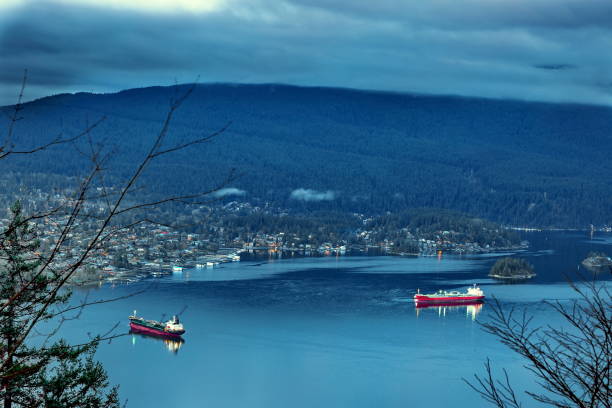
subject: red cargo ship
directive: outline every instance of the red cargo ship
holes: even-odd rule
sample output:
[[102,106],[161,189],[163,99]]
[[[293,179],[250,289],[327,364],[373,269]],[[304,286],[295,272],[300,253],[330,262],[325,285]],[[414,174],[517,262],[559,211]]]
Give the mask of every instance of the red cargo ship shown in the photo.
[[468,288],[467,292],[463,293],[456,291],[449,291],[439,290],[438,292],[431,294],[421,294],[419,290],[417,290],[417,294],[414,295],[414,301],[418,304],[424,303],[428,304],[432,303],[441,304],[452,304],[468,302],[474,302],[483,301],[485,297],[484,293],[475,283],[472,287]]
[[475,301],[449,302],[429,301],[417,301],[415,307],[418,309],[422,309],[440,307],[459,307],[474,306],[481,307],[484,302],[481,300],[477,300]]
[[136,316],[136,311],[134,311],[134,315],[129,316],[131,330],[137,332],[167,337],[180,338],[181,335],[185,333],[184,327],[179,321],[178,316],[173,316],[172,319],[164,323],[153,320],[145,320],[144,318]]

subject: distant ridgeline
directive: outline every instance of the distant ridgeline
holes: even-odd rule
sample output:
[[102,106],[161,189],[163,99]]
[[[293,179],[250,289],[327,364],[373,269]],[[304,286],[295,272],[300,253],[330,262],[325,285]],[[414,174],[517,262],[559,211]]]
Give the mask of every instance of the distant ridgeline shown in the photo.
[[[310,211],[334,211],[378,214],[420,207],[453,209],[510,225],[553,227],[571,227],[612,223],[612,110],[604,107],[372,92],[327,88],[306,88],[276,85],[213,85],[199,85],[174,118],[166,145],[207,134],[231,122],[229,130],[210,143],[198,145],[164,159],[150,168],[145,183],[151,193],[185,192],[204,189],[223,179],[231,167],[243,176],[231,185],[246,192],[232,199],[267,202],[279,207]],[[144,147],[159,130],[171,99],[181,95],[188,86],[135,89],[112,94],[91,94],[57,95],[26,104],[15,134],[27,148],[50,140],[62,132],[69,137],[104,115],[108,118],[92,133],[95,139],[118,151],[109,166],[117,177],[124,176],[132,164],[144,156]],[[5,171],[78,175],[86,161],[64,145],[36,155],[19,157],[0,163]]]

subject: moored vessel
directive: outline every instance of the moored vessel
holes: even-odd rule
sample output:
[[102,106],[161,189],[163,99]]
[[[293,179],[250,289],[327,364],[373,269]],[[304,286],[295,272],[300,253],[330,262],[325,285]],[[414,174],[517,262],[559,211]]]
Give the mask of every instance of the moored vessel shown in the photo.
[[484,302],[481,300],[475,300],[471,301],[466,301],[457,302],[447,301],[422,301],[416,302],[416,309],[423,309],[439,307],[456,307],[477,306],[481,307]]
[[431,294],[421,294],[419,290],[417,290],[417,294],[414,295],[414,299],[415,303],[442,303],[446,304],[453,303],[474,302],[483,301],[485,297],[484,292],[475,283],[472,287],[468,288],[467,292],[451,291],[439,290],[438,292]]
[[165,323],[153,320],[147,320],[141,317],[136,316],[136,310],[133,315],[129,316],[130,324],[130,329],[136,332],[138,332],[156,335],[168,337],[179,337],[186,332],[185,331],[177,316],[174,316]]

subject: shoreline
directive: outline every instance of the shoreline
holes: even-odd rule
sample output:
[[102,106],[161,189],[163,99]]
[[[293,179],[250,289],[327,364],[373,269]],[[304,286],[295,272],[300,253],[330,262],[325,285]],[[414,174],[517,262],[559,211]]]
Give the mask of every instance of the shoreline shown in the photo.
[[[271,252],[269,250],[243,251],[250,259],[232,260],[234,261],[224,260],[213,266],[208,266],[204,268],[198,268],[193,265],[185,265],[180,272],[173,271],[172,265],[165,265],[159,268],[154,268],[144,265],[128,269],[117,269],[111,273],[103,272],[98,275],[100,279],[88,279],[79,282],[77,278],[74,282],[69,282],[70,286],[80,287],[87,286],[98,286],[105,283],[117,284],[115,283],[129,284],[153,277],[163,277],[180,274],[192,270],[210,270],[219,269],[224,264],[264,260],[270,259],[270,254],[275,258],[283,259],[283,251],[292,255],[285,259],[298,258],[324,258],[334,256],[340,256],[367,257],[376,256],[424,258],[428,258],[445,255],[451,255],[455,256],[502,253],[508,251],[514,251],[525,249],[525,246],[517,245],[518,246],[481,249],[476,251],[462,251],[444,250],[440,253],[435,252],[427,253],[399,253],[386,250],[380,247],[371,248],[376,250],[371,252],[366,249],[348,250],[344,252],[337,251],[321,252],[317,251],[275,250]],[[514,277],[501,277],[497,279],[517,279]]]

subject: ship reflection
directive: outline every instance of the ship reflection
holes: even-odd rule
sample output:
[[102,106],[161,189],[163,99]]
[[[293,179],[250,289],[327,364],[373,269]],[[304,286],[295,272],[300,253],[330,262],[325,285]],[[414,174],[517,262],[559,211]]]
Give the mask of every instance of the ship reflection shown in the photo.
[[145,334],[131,329],[129,333],[132,335],[132,344],[135,346],[137,339],[151,339],[159,341],[164,343],[168,351],[172,352],[176,354],[185,342],[183,338],[169,338],[162,336],[157,336],[149,334]]
[[432,310],[437,312],[438,316],[443,317],[448,313],[465,310],[466,316],[472,318],[470,319],[475,320],[477,315],[479,314],[483,306],[484,302],[447,303],[441,302],[430,302],[426,303],[416,303],[415,308],[417,316],[424,310]]

